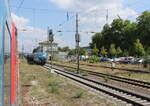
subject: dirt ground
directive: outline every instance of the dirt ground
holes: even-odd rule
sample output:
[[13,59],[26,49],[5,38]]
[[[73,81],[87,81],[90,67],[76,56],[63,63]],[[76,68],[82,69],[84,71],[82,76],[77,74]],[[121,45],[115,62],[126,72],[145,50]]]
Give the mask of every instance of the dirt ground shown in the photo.
[[77,86],[70,81],[57,75],[52,74],[40,66],[34,65],[30,65],[25,62],[27,61],[21,60],[20,65],[20,72],[21,92],[21,98],[22,105],[20,106],[116,106],[116,104],[111,101],[106,99],[103,97],[99,95],[94,94],[85,89],[84,89],[81,87]]

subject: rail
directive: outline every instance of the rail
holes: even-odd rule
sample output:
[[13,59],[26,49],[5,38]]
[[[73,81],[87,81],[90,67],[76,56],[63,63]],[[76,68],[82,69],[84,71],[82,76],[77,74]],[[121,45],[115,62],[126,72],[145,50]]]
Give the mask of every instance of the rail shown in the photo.
[[[131,91],[127,89],[126,89],[116,86],[105,83],[99,82],[95,80],[88,78],[85,77],[78,74],[76,74],[72,72],[65,71],[65,70],[59,67],[59,68],[55,66],[54,65],[53,70],[54,68],[56,73],[66,77],[75,81],[84,85],[100,92],[102,92],[106,94],[114,97],[118,99],[126,102],[131,104],[135,106],[149,106],[150,104],[150,97],[149,97],[146,95]],[[48,65],[44,66],[46,69],[50,69],[50,67],[51,66]]]

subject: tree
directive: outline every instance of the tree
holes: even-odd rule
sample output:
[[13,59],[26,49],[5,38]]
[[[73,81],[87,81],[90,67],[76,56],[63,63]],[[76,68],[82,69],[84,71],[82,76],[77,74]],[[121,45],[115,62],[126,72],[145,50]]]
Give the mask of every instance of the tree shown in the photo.
[[124,39],[124,30],[123,32],[124,27],[128,25],[130,22],[127,20],[118,19],[114,19],[111,25],[111,31],[110,29],[111,33],[111,37],[109,34],[110,38],[108,38],[112,40],[111,41],[109,44],[110,44],[114,43],[116,46],[120,46],[122,48],[124,41],[123,43]]
[[104,25],[104,26],[101,32],[95,34],[92,38],[92,42],[90,44],[91,48],[95,48],[94,47],[96,43],[96,47],[101,51],[100,49],[104,46],[108,51],[110,47],[110,44],[114,43],[116,47],[119,47],[123,50],[121,51],[126,51],[125,53],[123,52],[124,55],[134,55],[134,50],[133,46],[136,39],[139,39],[143,46],[146,50],[150,47],[150,13],[149,11],[145,11],[138,17],[136,22],[132,22],[128,20],[118,19],[114,19],[112,23]]
[[67,46],[65,47],[60,48],[62,47],[58,47],[58,50],[62,52],[65,52],[70,51],[69,47]]
[[97,33],[93,36],[92,37],[92,43],[90,43],[90,47],[93,48],[95,47],[95,44],[97,48],[101,48],[102,41],[101,43],[102,39],[102,34],[101,33]]
[[79,48],[79,52],[81,56],[82,55],[86,56],[87,52],[82,48]]
[[64,47],[61,49],[65,52],[69,51],[70,50],[68,46]]
[[115,43],[116,46],[118,46],[124,50],[128,50],[131,48],[129,48],[137,38],[135,35],[138,35],[134,33],[136,33],[137,25],[136,23],[131,23],[130,21],[126,20],[118,19],[114,19],[112,23],[109,26],[108,24],[104,25],[104,26],[101,32],[100,33],[96,33],[92,38],[92,43],[89,45],[92,45],[93,48],[95,43],[97,48],[102,48],[104,45],[106,49],[109,49],[110,45],[110,44]]
[[129,52],[126,50],[124,50],[122,54],[122,56],[126,56],[125,57],[129,56]]
[[146,51],[146,55],[150,55],[150,47],[148,47]]
[[[83,48],[79,48],[79,55],[85,55],[86,57],[87,53]],[[76,55],[76,53],[77,49],[73,49],[69,51],[68,55]]]
[[119,46],[116,50],[117,54],[117,56],[121,56],[122,52],[121,48]]
[[106,57],[107,53],[107,49],[104,48],[104,45],[101,49],[101,52],[100,52],[103,57]]
[[38,52],[42,52],[42,50],[40,46],[39,46],[35,48],[34,48],[32,52],[34,53]]
[[99,51],[96,46],[96,44],[95,44],[93,49],[92,50],[93,55],[97,56],[99,52]]
[[137,39],[134,44],[134,47],[135,55],[139,57],[140,56],[141,56],[145,55],[145,51],[143,46],[139,39]]
[[74,49],[72,50],[70,50],[68,54],[68,55],[72,56],[70,55],[75,55],[76,54],[76,50]]
[[139,37],[139,38],[146,48],[150,46],[150,41],[149,43],[150,39],[150,12],[146,11],[142,13],[137,19],[138,24],[137,27],[138,31],[137,29]]
[[133,45],[133,43],[137,38],[138,40],[138,36],[136,35],[138,35],[137,30],[137,23],[133,22],[134,23],[130,23],[126,25],[123,29],[124,37],[122,41],[121,46],[119,45],[123,50],[128,50],[129,52],[132,47],[131,45]]
[[[150,65],[150,55],[148,55],[144,57],[145,60],[143,66],[144,64],[145,69],[146,68]],[[149,66],[149,68],[150,68],[150,67]]]
[[32,53],[36,53],[37,52],[37,48],[34,48],[32,52]]
[[111,44],[110,46],[109,53],[111,57],[115,57],[117,53],[115,48],[115,44]]
[[61,51],[61,47],[58,47],[58,50]]

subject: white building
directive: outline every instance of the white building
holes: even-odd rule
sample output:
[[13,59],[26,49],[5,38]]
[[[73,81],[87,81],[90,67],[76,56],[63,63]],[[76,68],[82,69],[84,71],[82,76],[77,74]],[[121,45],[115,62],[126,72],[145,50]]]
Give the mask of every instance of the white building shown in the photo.
[[[42,50],[42,52],[47,52],[49,55],[50,57],[52,53],[53,57],[54,55],[58,54],[58,44],[56,43],[52,43],[48,41],[43,41],[45,42],[40,42],[39,44]],[[52,46],[52,47],[51,48],[51,46]]]

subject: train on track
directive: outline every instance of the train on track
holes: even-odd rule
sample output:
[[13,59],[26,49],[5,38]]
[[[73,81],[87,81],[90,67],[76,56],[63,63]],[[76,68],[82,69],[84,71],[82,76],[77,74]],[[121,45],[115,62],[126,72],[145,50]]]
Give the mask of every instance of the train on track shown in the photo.
[[0,106],[18,106],[18,102],[17,99],[19,91],[18,89],[19,87],[19,74],[18,61],[17,44],[17,29],[11,18],[11,15],[9,5],[9,0],[0,0]]
[[48,58],[48,54],[44,52],[35,52],[37,53],[32,53],[27,55],[26,57],[29,64],[34,64],[45,65],[46,61],[47,63]]

